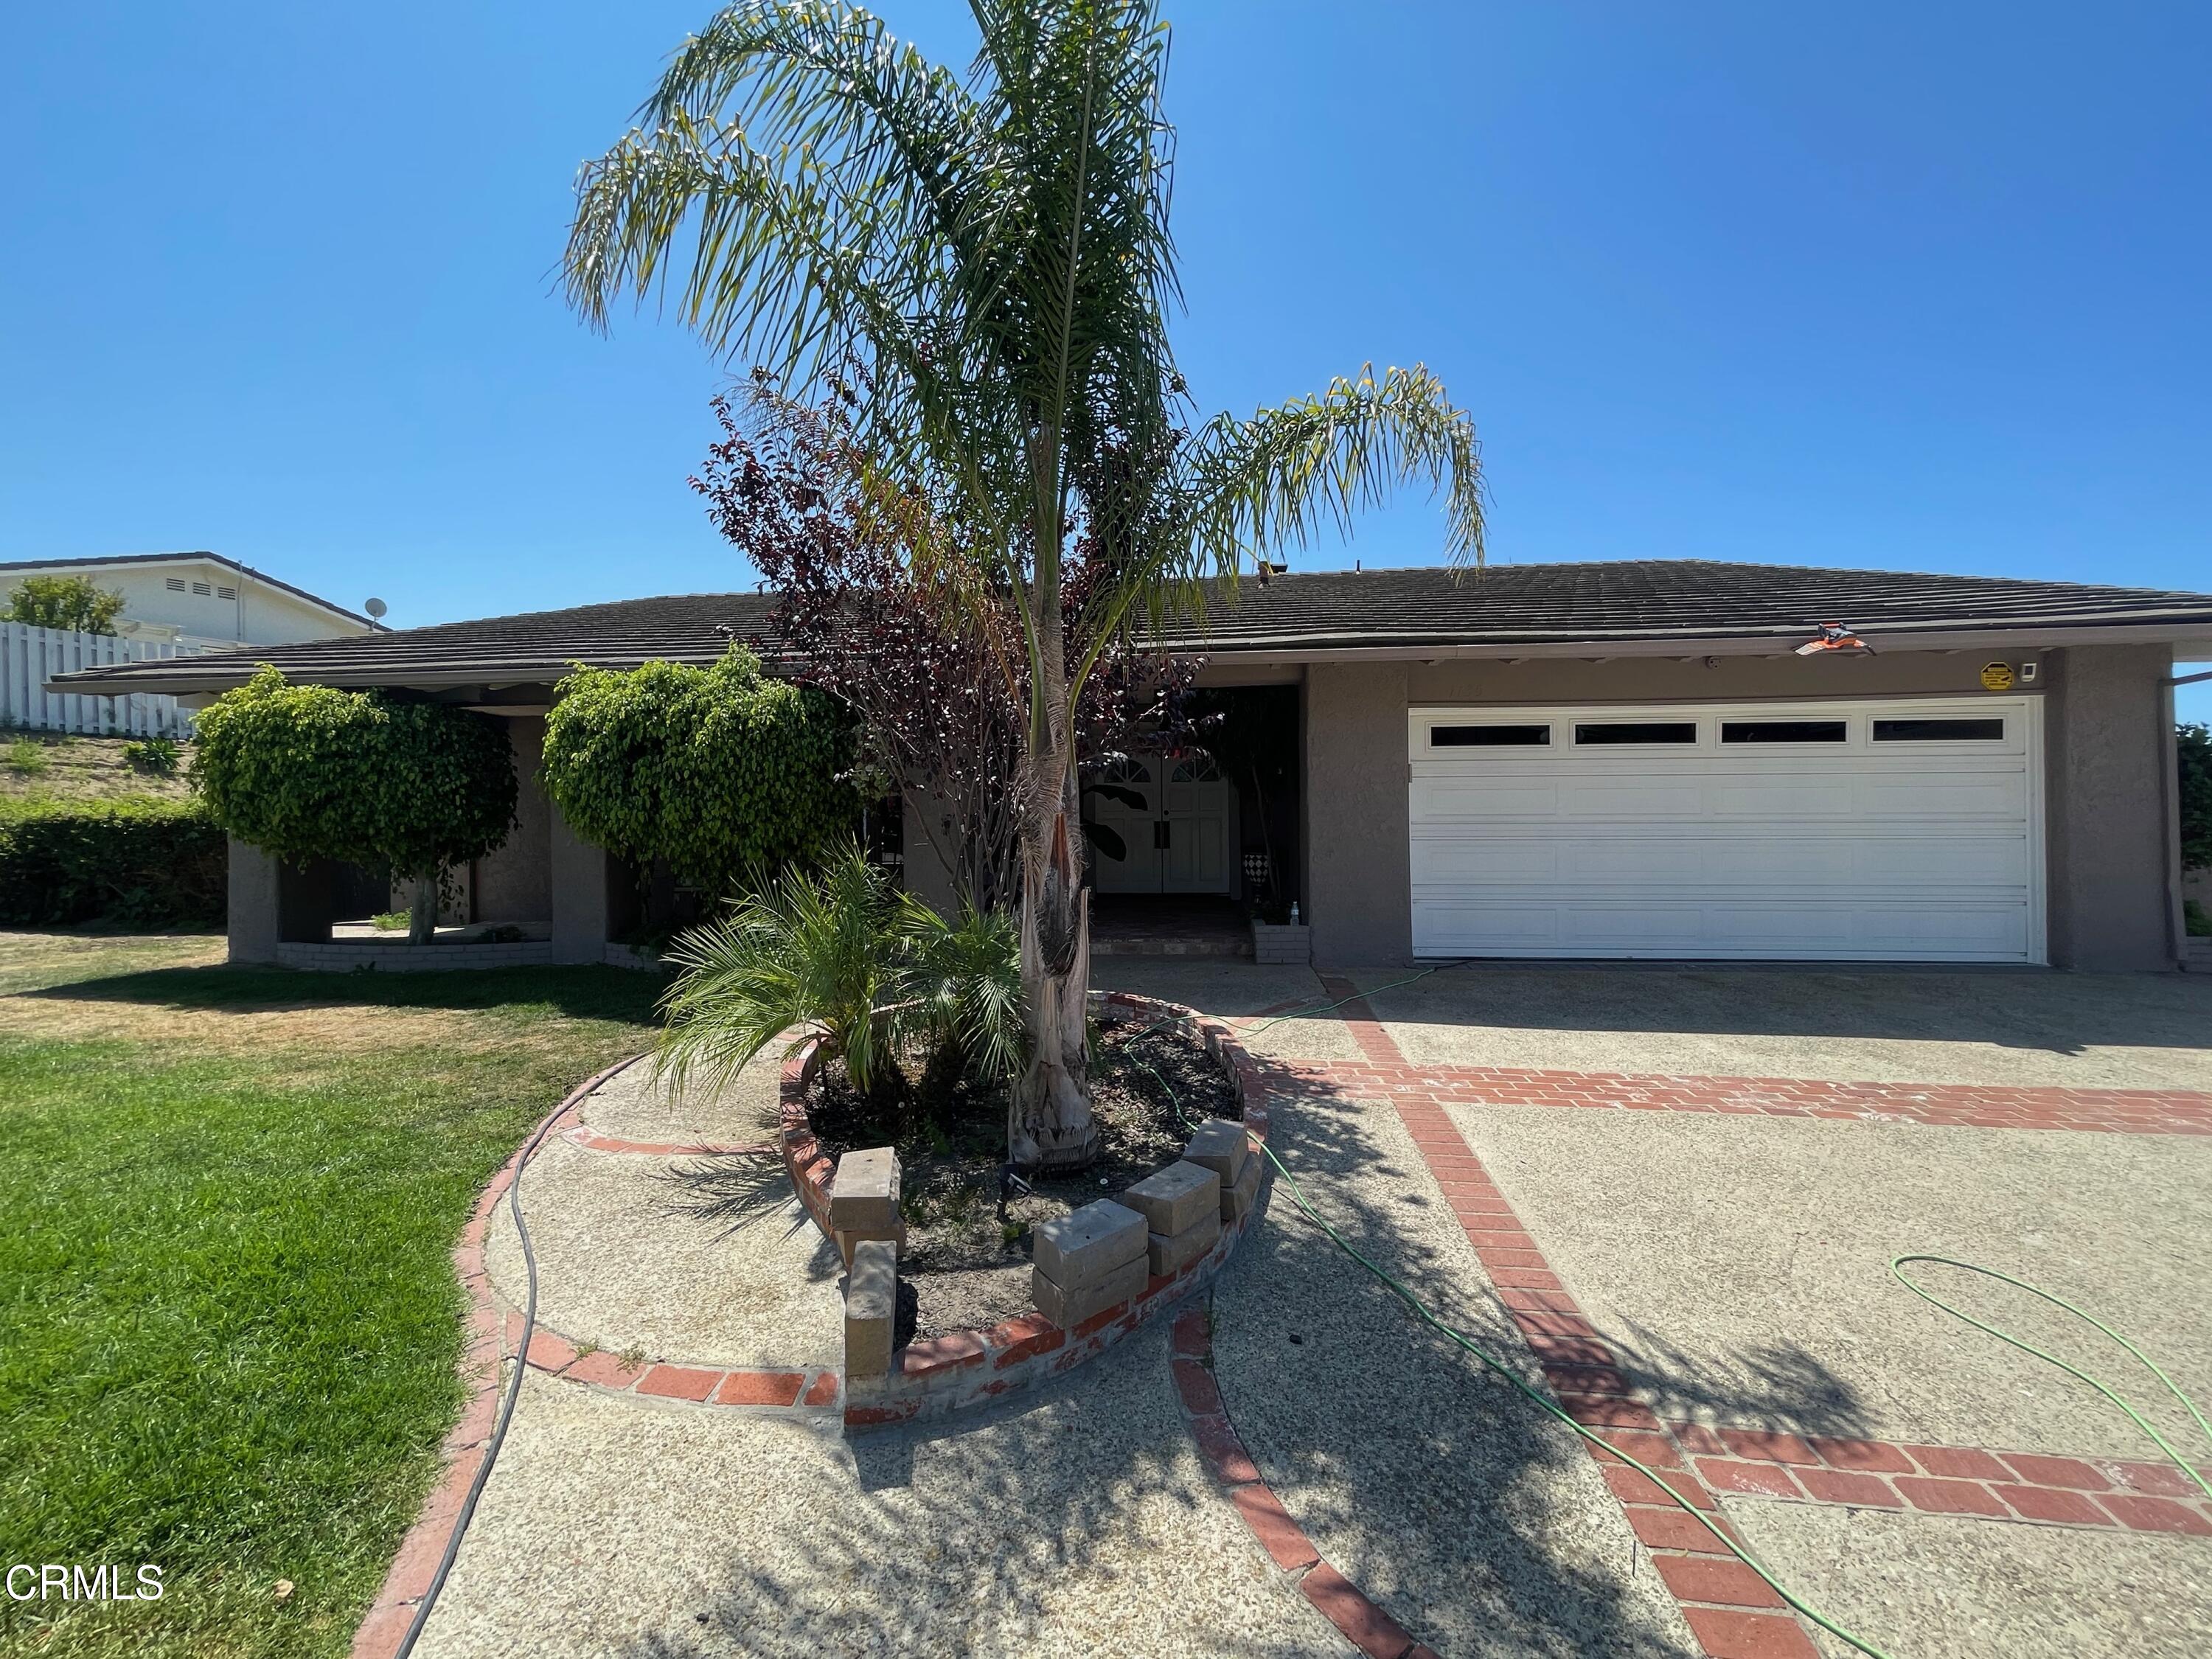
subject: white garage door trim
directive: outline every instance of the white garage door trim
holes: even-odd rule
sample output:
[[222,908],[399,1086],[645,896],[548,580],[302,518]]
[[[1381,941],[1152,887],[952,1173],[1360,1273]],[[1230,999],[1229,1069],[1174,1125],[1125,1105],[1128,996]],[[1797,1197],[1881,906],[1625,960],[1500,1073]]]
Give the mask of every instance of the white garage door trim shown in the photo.
[[[1490,957],[2044,963],[2046,958],[2042,708],[2038,698],[1965,697],[1653,705],[1421,707],[1408,710],[1413,944],[1419,957]],[[2002,720],[2002,738],[1954,736],[1924,722]],[[1577,742],[1579,726],[1619,738],[1622,726],[1673,726],[1632,741]]]

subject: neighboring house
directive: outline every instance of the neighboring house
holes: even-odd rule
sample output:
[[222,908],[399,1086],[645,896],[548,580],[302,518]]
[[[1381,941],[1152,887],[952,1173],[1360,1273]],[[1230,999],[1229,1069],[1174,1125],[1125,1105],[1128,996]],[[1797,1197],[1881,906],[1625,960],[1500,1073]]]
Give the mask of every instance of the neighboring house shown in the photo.
[[[1262,843],[1310,926],[1317,966],[1366,969],[1465,957],[1983,963],[2113,969],[2168,968],[2182,957],[2170,687],[2177,660],[2212,658],[2212,596],[2045,582],[1690,562],[1629,562],[1279,575],[1210,607],[1205,626],[1164,629],[1154,644],[1205,657],[1201,684],[1235,689],[1296,732],[1299,781],[1263,827],[1235,781],[1191,759],[1144,763],[1145,825],[1115,825],[1130,856],[1100,866],[1101,890],[1236,893]],[[651,599],[283,647],[238,657],[120,665],[64,677],[57,690],[209,695],[239,683],[260,659],[318,684],[404,686],[506,719],[524,782],[520,829],[476,874],[477,918],[544,929],[556,960],[598,960],[630,927],[633,881],[568,831],[532,781],[545,707],[568,665],[714,660],[732,637],[759,639],[773,596],[739,594]],[[314,872],[279,872],[251,849],[234,847],[232,955],[264,960],[327,936],[330,901]],[[1799,653],[1827,624],[1847,628],[1874,650]],[[908,833],[909,884],[927,892],[936,882]]]
[[125,604],[114,631],[125,639],[201,649],[249,645],[273,646],[387,631],[374,620],[210,551],[194,551],[40,561],[0,562],[0,599],[30,576],[85,577],[100,590],[120,593]]

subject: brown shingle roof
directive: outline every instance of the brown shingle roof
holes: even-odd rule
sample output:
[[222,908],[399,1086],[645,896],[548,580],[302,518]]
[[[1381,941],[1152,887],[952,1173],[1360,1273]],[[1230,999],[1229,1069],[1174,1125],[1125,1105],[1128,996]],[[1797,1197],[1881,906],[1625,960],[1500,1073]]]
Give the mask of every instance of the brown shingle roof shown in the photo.
[[[2212,595],[2091,585],[1686,561],[1498,566],[1458,576],[1437,568],[1279,575],[1263,586],[1248,577],[1233,602],[1212,604],[1202,622],[1177,621],[1158,631],[1161,645],[1221,656],[1365,648],[1804,639],[1817,623],[1842,622],[1866,637],[2077,629],[2138,630],[2147,641],[2212,629]],[[655,658],[702,663],[718,658],[732,635],[759,644],[775,596],[740,593],[652,598],[179,659],[92,669],[65,678],[70,690],[207,690],[238,683],[266,661],[300,678],[344,684],[498,685],[552,681],[577,662],[621,668]]]
[[1804,636],[1816,623],[1841,622],[1867,636],[1919,631],[1989,631],[2053,627],[2143,625],[2151,637],[2160,623],[2212,624],[2212,595],[1996,578],[1843,570],[1698,561],[1626,562],[1496,566],[1458,576],[1434,568],[1279,576],[1263,588],[1248,579],[1236,604],[1213,611],[1202,631],[1177,627],[1163,631],[1170,642],[1212,651],[1524,644]]

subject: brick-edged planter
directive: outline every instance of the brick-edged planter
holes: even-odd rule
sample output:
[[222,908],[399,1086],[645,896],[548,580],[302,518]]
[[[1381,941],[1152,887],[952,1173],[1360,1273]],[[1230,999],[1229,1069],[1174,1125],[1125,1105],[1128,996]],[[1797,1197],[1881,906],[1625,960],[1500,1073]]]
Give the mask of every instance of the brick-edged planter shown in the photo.
[[[844,1421],[849,1431],[941,1415],[991,1402],[1082,1365],[1213,1280],[1257,1212],[1257,1206],[1224,1224],[1218,1243],[1171,1276],[1153,1276],[1139,1294],[1065,1329],[1036,1310],[1014,1320],[910,1344],[895,1353],[888,1377],[846,1380]],[[1263,1143],[1269,1127],[1261,1069],[1225,1024],[1182,1007],[1125,993],[1091,993],[1091,1012],[1170,1024],[1202,1043],[1235,1081],[1248,1134]],[[833,1238],[829,1208],[835,1164],[822,1150],[808,1123],[804,1093],[818,1064],[817,1046],[809,1042],[787,1059],[781,1079],[781,1151],[794,1190],[825,1238]]]

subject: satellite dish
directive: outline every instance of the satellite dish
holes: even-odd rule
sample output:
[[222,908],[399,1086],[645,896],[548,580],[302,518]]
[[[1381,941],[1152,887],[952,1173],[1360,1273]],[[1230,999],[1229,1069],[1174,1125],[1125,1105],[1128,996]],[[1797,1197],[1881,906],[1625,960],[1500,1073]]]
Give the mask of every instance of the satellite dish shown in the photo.
[[364,609],[367,614],[373,619],[380,619],[387,613],[388,606],[381,599],[372,597],[366,600]]

